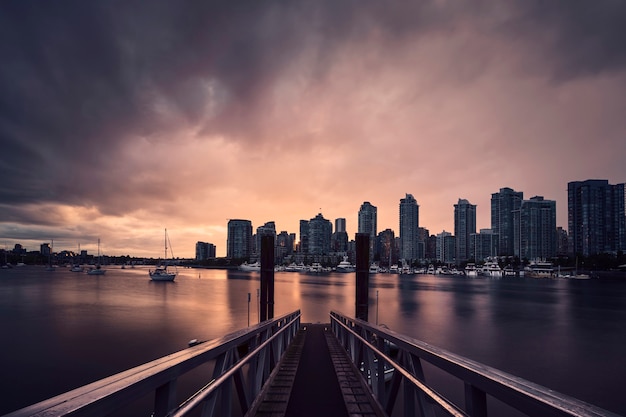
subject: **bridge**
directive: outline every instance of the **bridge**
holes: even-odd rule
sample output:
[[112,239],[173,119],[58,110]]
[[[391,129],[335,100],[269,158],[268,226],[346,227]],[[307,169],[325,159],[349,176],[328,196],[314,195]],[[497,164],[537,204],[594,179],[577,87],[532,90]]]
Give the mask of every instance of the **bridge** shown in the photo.
[[[124,414],[120,411],[146,397],[151,398],[149,409],[142,411],[155,417],[212,416],[270,417],[297,416],[353,417],[416,416],[464,416],[619,417],[616,414],[509,374],[371,323],[367,321],[369,235],[357,234],[357,257],[355,317],[331,310],[328,323],[303,323],[300,310],[273,318],[273,240],[262,238],[260,323],[213,340],[193,343],[185,349],[13,412],[4,417],[62,416],[97,417]],[[189,373],[199,373],[201,382],[189,392],[178,388]]]

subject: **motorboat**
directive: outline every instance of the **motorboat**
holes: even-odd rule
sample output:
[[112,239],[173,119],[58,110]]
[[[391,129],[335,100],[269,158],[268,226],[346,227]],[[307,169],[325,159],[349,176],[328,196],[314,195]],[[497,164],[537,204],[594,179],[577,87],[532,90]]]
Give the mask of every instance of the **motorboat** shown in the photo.
[[250,264],[246,262],[240,265],[238,269],[241,271],[259,271],[261,270],[261,266],[260,262],[256,261],[256,262]]
[[488,259],[483,266],[482,270],[484,275],[489,277],[496,278],[500,278],[503,276],[503,272],[496,260],[490,259]]
[[541,261],[533,261],[525,268],[525,272],[524,276],[534,278],[550,278],[554,276],[554,269],[552,263],[547,261]]
[[356,266],[350,263],[347,256],[345,256],[343,260],[339,263],[335,269],[336,272],[346,273],[355,272],[356,270]]
[[465,268],[464,271],[466,276],[469,277],[477,277],[478,275],[478,271],[475,264],[473,263],[467,263]]

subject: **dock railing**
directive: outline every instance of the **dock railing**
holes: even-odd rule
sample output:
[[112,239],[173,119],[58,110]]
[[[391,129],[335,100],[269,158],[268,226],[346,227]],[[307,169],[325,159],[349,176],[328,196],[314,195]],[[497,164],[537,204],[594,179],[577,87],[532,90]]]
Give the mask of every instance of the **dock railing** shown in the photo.
[[[183,416],[202,406],[202,416],[231,415],[233,403],[238,403],[242,416],[247,412],[300,328],[301,312],[293,312],[230,334],[220,338],[204,342],[172,354],[10,413],[5,417],[46,416],[85,416],[96,417],[110,415],[141,397],[154,392],[154,417]],[[214,363],[212,375],[207,375],[207,383],[189,398],[179,403],[176,391],[177,379],[191,370],[210,362]]]
[[[388,415],[392,415],[399,401],[403,406],[397,408],[403,416],[429,416],[441,415],[483,417],[488,416],[488,401],[495,399],[528,416],[557,417],[568,416],[591,417],[620,417],[616,414],[517,377],[382,327],[332,311],[330,315],[331,329],[369,386],[374,396]],[[463,390],[464,404],[454,403],[428,385],[424,371],[425,365],[435,367],[449,377],[450,381],[460,381],[459,389]]]

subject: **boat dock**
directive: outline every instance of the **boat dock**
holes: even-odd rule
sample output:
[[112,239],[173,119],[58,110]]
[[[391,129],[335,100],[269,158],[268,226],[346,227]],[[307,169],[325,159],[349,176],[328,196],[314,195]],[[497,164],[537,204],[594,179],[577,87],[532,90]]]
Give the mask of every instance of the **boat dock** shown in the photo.
[[250,416],[269,417],[298,416],[356,417],[363,416],[382,417],[384,414],[354,367],[331,333],[329,324],[304,324],[286,353],[285,358],[265,390],[263,390],[255,407],[251,412]]

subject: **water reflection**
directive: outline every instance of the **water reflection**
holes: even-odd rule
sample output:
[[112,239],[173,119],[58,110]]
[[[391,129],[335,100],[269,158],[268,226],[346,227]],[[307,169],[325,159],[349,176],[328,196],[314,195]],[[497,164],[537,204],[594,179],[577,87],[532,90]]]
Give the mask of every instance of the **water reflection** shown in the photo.
[[[105,276],[96,277],[60,270],[52,277],[39,269],[0,270],[0,325],[3,332],[3,343],[0,347],[0,368],[11,377],[0,380],[0,388],[7,398],[0,406],[1,414],[184,348],[191,338],[211,339],[258,322],[259,273],[234,271],[183,269],[174,283],[150,281],[146,268],[109,270]],[[625,385],[623,346],[626,342],[626,287],[623,282],[506,279],[494,280],[428,276],[371,275],[369,296],[369,319],[386,325],[394,330],[626,415],[626,401],[617,391]],[[355,274],[321,274],[275,273],[275,316],[301,308],[304,322],[329,322],[329,310],[337,310],[353,317],[355,309]]]

